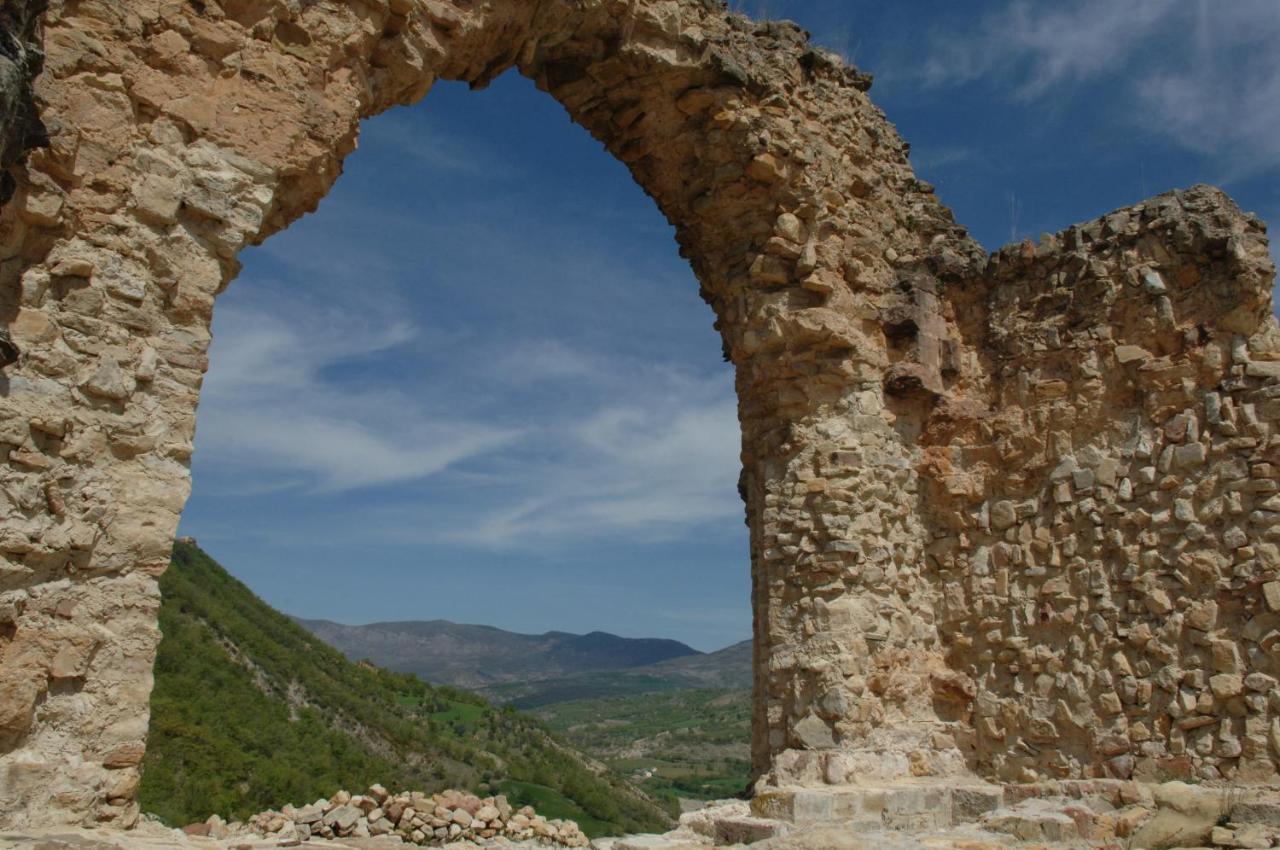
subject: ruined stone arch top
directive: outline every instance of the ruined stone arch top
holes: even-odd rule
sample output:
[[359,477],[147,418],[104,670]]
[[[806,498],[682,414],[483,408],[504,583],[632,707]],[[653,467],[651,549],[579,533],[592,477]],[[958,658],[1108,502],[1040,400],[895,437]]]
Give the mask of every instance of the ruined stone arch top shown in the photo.
[[39,30],[23,34],[37,3],[6,3],[0,19],[23,50],[0,59],[8,163],[40,137],[23,112],[22,81],[46,59],[34,91],[48,142],[13,170],[17,192],[0,217],[0,328],[5,328],[0,404],[0,826],[72,821],[133,822],[157,632],[155,576],[164,569],[189,484],[189,460],[214,298],[237,272],[236,254],[316,207],[354,147],[360,118],[422,97],[437,78],[484,84],[512,66],[531,77],[626,165],[674,226],[736,368],[755,613],[754,764],[761,786],[846,784],[907,776],[1273,778],[1280,753],[1280,505],[1274,425],[1280,412],[1280,354],[1269,302],[1274,273],[1262,224],[1207,186],[1168,195],[987,257],[911,170],[905,146],[866,94],[871,81],[785,23],[755,24],[708,0],[53,0]]

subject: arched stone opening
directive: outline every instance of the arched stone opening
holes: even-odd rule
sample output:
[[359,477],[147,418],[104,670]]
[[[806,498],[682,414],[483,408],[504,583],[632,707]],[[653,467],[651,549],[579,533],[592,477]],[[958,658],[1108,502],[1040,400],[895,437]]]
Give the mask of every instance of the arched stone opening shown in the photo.
[[[27,460],[51,504],[33,523],[17,586],[37,588],[40,600],[63,596],[64,623],[38,630],[75,670],[13,665],[9,673],[33,699],[14,706],[9,745],[42,781],[10,783],[15,803],[39,809],[60,793],[73,820],[101,803],[103,816],[129,818],[136,759],[145,737],[147,672],[155,640],[153,575],[162,569],[187,486],[186,463],[213,299],[236,272],[235,254],[313,208],[336,178],[362,117],[421,97],[438,77],[482,85],[515,64],[623,161],[674,225],[738,368],[746,451],[743,482],[755,549],[759,666],[755,768],[764,775],[777,753],[834,743],[839,705],[818,709],[820,682],[783,665],[766,674],[772,646],[802,643],[791,608],[805,591],[778,581],[786,553],[769,544],[770,501],[811,487],[805,445],[825,406],[848,407],[840,386],[859,370],[870,396],[878,396],[877,364],[854,357],[864,332],[848,314],[872,309],[845,282],[846,274],[884,275],[880,233],[867,232],[869,270],[847,269],[840,219],[866,218],[882,231],[898,222],[871,199],[877,186],[910,180],[903,147],[865,99],[866,80],[805,43],[789,25],[756,26],[709,3],[629,3],[311,4],[232,3],[120,9],[97,3],[55,4],[46,17],[47,70],[38,85],[53,123],[50,148],[34,154],[7,230],[21,251],[21,292],[10,322],[23,355],[10,393],[47,420]],[[832,145],[824,125],[829,101],[859,119]],[[807,104],[802,127],[782,105],[798,96]],[[65,769],[67,745],[86,763],[74,780]],[[921,194],[923,211],[949,229],[939,205]],[[47,615],[32,599],[16,622]],[[66,332],[94,340],[63,352]],[[71,662],[61,644],[90,646]],[[82,621],[94,621],[99,632],[78,636]],[[58,454],[51,469],[35,457]],[[845,198],[831,184],[854,186]],[[808,386],[829,387],[810,400]]]
[[50,146],[32,154],[0,223],[0,317],[21,357],[2,371],[5,525],[0,534],[0,823],[133,820],[155,642],[156,574],[164,569],[189,482],[187,470],[213,300],[236,273],[236,254],[311,210],[336,179],[363,117],[420,98],[437,78],[482,84],[514,65],[621,159],[675,228],[735,365],[743,438],[743,492],[751,535],[756,680],[753,762],[765,786],[977,773],[1002,779],[1113,774],[1177,766],[1204,777],[1275,774],[1268,700],[1247,700],[1245,674],[1270,677],[1280,551],[1271,541],[1276,364],[1275,326],[1267,308],[1273,272],[1261,225],[1211,189],[1172,195],[988,258],[909,169],[906,146],[865,95],[870,82],[786,24],[752,24],[712,0],[355,0],[61,1],[44,18],[45,72],[36,85]]

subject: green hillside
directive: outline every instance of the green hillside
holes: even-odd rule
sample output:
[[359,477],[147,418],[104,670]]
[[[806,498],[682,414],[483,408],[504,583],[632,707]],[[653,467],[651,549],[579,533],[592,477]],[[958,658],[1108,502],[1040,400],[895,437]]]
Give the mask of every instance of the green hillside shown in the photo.
[[393,788],[434,791],[452,787],[483,793],[508,793],[516,804],[533,803],[548,817],[573,817],[589,835],[664,829],[669,819],[648,797],[618,776],[554,739],[540,722],[509,709],[496,709],[479,697],[448,688],[430,686],[415,677],[351,662],[262,601],[191,542],[176,544],[171,569],[162,577],[161,640],[152,705],[152,723],[141,791],[142,808],[176,825],[203,819],[213,812],[234,819],[290,802],[303,803],[345,788],[359,790],[376,781]]

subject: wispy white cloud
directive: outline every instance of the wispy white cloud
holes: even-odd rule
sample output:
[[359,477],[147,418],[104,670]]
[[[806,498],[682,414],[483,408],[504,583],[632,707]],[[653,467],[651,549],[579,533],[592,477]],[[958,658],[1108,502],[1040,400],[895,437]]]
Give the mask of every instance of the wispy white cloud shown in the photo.
[[509,382],[528,384],[556,380],[590,379],[602,376],[600,364],[597,359],[558,340],[550,339],[538,339],[517,342],[499,356],[491,366],[496,378]]
[[325,372],[404,345],[417,335],[406,321],[389,318],[362,321],[297,305],[284,310],[259,299],[256,309],[225,310],[219,314],[211,371],[204,387],[198,435],[198,450],[216,458],[224,492],[230,482],[240,481],[251,491],[290,489],[333,492],[411,481],[434,475],[454,464],[518,439],[517,431],[447,417],[400,388],[388,385],[369,387],[328,377]]
[[253,468],[258,476],[278,474],[281,488],[293,487],[308,479],[321,492],[343,491],[415,480],[434,475],[454,464],[510,442],[517,435],[504,430],[457,422],[404,423],[398,417],[416,412],[402,409],[377,411],[383,422],[374,423],[345,410],[328,416],[315,405],[296,400],[272,405],[272,409],[246,409],[218,410],[201,425],[214,431],[210,446],[225,448],[229,462],[244,468]]
[[1280,51],[1274,48],[1280,33],[1280,4],[1272,0],[1114,2],[1110,0],[1075,0],[1060,4],[1036,4],[1015,0],[967,29],[933,34],[930,57],[916,74],[928,86],[947,87],[986,80],[1015,100],[1049,107],[1087,83],[1108,86],[1107,96],[1121,99],[1116,112],[1139,131],[1214,158],[1227,180],[1280,166]]
[[401,318],[354,317],[339,311],[322,310],[294,304],[286,310],[267,299],[256,298],[258,309],[234,308],[219,311],[216,344],[217,369],[214,381],[205,388],[205,398],[226,394],[241,395],[250,390],[266,388],[273,392],[292,386],[309,386],[315,382],[316,373],[327,365],[368,356],[400,346],[414,338],[417,332],[412,324]]
[[[525,440],[490,455],[490,475],[450,474],[448,486],[458,497],[454,504],[426,508],[435,498],[429,493],[423,502],[407,502],[395,513],[360,519],[383,526],[379,533],[404,543],[441,544],[497,550],[543,550],[603,537],[649,542],[672,539],[740,517],[742,510],[736,487],[740,463],[740,434],[731,382],[724,376],[696,377],[682,371],[598,354],[582,358],[597,363],[599,372],[587,380],[550,370],[534,380],[558,386],[549,392],[556,397],[584,397],[560,411],[541,410]],[[406,514],[417,514],[418,521],[407,522]]]
[[[433,333],[386,314],[353,319],[353,310],[279,306],[264,296],[220,313],[212,362],[201,405],[197,469],[217,470],[212,487],[225,497],[289,491],[299,497],[419,483],[400,497],[395,512],[352,502],[361,535],[376,527],[388,539],[494,549],[556,546],[602,535],[664,540],[741,514],[736,488],[740,446],[735,397],[727,368],[709,374],[658,361],[588,350],[552,339],[477,339],[462,353],[430,352],[418,368],[405,368],[405,360],[422,357],[422,339]],[[387,358],[400,363],[382,380],[377,376]]]
[[1012,81],[1013,90],[1021,99],[1039,96],[1057,84],[1096,78],[1110,73],[1127,61],[1145,38],[1164,22],[1175,6],[1175,0],[1145,0],[1133,3],[1118,3],[1111,0],[1080,0],[1062,5],[1033,4],[1020,0],[983,19],[975,31],[934,35],[934,55],[920,70],[926,83],[937,85],[955,85],[998,73]]
[[404,164],[428,169],[434,174],[450,174],[472,176],[483,175],[490,179],[509,176],[509,167],[484,151],[458,143],[453,136],[435,131],[433,127],[419,119],[411,119],[401,109],[379,117],[377,129],[379,144],[393,150],[407,160]]
[[1141,120],[1154,130],[1166,134],[1183,146],[1222,161],[1225,180],[1230,180],[1280,166],[1280,51],[1275,47],[1280,38],[1280,4],[1270,0],[1234,0],[1230,3],[1200,3],[1186,50],[1177,62],[1165,63],[1138,78],[1135,90],[1145,108]]
[[937,171],[956,164],[969,162],[975,158],[976,152],[971,148],[959,146],[939,146],[937,147],[913,147],[911,151],[911,160],[914,167],[922,172]]

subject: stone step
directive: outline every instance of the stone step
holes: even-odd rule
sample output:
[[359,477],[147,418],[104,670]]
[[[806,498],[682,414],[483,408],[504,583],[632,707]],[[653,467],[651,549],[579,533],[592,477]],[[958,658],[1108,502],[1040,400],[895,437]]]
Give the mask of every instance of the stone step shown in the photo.
[[748,845],[785,835],[791,830],[791,825],[775,819],[737,816],[716,820],[714,840],[716,846]]
[[596,839],[591,846],[595,850],[706,850],[708,845],[690,842],[686,840],[658,835],[635,835],[618,838]]
[[782,821],[798,826],[841,823],[856,831],[886,829],[913,830],[936,829],[977,821],[982,815],[1000,807],[1004,799],[1003,787],[979,782],[965,783],[901,782],[877,785],[837,786],[814,789],[780,789],[764,792],[751,801],[751,812],[758,817]]
[[1239,824],[1262,825],[1280,828],[1280,795],[1273,794],[1265,797],[1258,797],[1236,801],[1230,807],[1228,814],[1231,821]]
[[1076,847],[1165,846],[1180,837],[1194,838],[1197,847],[1210,845],[1210,829],[1218,825],[1217,846],[1251,847],[1273,839],[1280,845],[1280,790],[1263,786],[1226,788],[1169,783],[1153,785],[1117,780],[1065,780],[1006,786],[950,778],[817,788],[783,788],[761,792],[752,802],[726,801],[681,816],[681,829],[664,837],[667,843],[651,845],[654,850],[736,844],[784,848],[817,830],[849,835],[850,846],[863,846],[861,838],[887,834],[949,836],[976,829],[979,842],[1011,842],[1009,846],[1067,846]]

